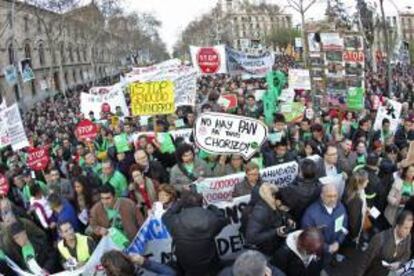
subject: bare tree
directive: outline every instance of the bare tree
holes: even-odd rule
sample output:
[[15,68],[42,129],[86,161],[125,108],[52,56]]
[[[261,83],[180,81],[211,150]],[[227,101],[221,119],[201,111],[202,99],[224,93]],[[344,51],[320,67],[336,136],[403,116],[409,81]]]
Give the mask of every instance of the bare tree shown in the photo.
[[301,18],[301,22],[302,26],[301,33],[303,48],[303,58],[305,66],[307,66],[308,62],[308,48],[306,36],[305,23],[305,15],[308,10],[318,1],[316,0],[287,0],[289,6],[300,14]]

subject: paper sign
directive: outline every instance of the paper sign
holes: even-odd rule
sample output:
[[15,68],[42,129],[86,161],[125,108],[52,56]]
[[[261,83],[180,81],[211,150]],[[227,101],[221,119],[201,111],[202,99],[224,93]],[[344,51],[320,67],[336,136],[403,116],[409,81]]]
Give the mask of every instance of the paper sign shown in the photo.
[[335,222],[335,232],[337,232],[342,231],[343,227],[344,219],[344,215],[342,215],[336,219]]
[[190,51],[193,65],[200,73],[205,74],[212,74],[227,73],[226,58],[226,54],[225,45],[219,45],[211,47],[200,47],[190,46]]
[[271,71],[274,63],[274,56],[272,52],[268,51],[263,52],[259,54],[252,54],[239,51],[227,47],[226,50],[227,59],[227,63],[229,74],[234,75],[242,75],[244,79],[265,77],[267,73]]
[[134,116],[149,115],[169,114],[174,113],[175,109],[175,101],[174,85],[172,81],[155,81],[157,82],[136,83],[130,84],[131,111]]
[[305,107],[304,107],[303,103],[299,102],[292,102],[290,103],[286,103],[281,105],[281,113],[284,115],[287,122],[294,122],[303,118],[304,114]]
[[27,138],[23,124],[21,118],[19,109],[17,104],[13,104],[13,105],[4,110],[0,115],[0,117],[7,118],[5,123],[7,126],[7,132],[13,151],[17,151],[28,146],[29,146],[29,142]]
[[129,116],[129,110],[127,105],[125,99],[122,89],[116,86],[111,87],[99,88],[97,87],[90,89],[91,93],[81,93],[80,99],[81,105],[81,111],[87,118],[92,110],[96,119],[101,119],[100,114],[102,110],[102,107],[109,108],[109,112],[115,113],[117,105],[119,106],[124,116]]
[[16,69],[14,65],[9,65],[4,68],[4,74],[6,81],[7,82],[9,86],[14,86],[17,82],[17,74]]
[[289,87],[292,89],[296,89],[311,90],[311,83],[309,70],[303,69],[289,69]]
[[400,117],[402,108],[402,104],[396,101],[387,99],[386,103],[378,108],[377,114],[374,125],[374,131],[382,129],[382,123],[383,119],[388,118],[390,121],[390,129],[394,134],[397,129],[400,121]]
[[377,219],[381,213],[375,206],[371,207],[369,210],[369,214],[375,219]]
[[79,122],[76,128],[75,132],[77,139],[81,141],[84,140],[94,140],[98,134],[98,129],[96,125],[89,120],[81,120],[83,121]]
[[352,87],[348,89],[348,92],[346,101],[348,109],[353,110],[360,110],[364,109],[364,103],[365,93],[364,88],[360,87],[356,88]]
[[222,113],[203,113],[198,118],[195,125],[195,141],[198,147],[199,147],[207,152],[215,154],[241,154],[245,159],[249,159],[251,157],[258,151],[265,140],[268,132],[267,126],[260,121],[250,118]]
[[44,170],[46,169],[50,160],[47,149],[43,147],[38,147],[40,148],[30,148],[28,151],[28,156],[27,161],[29,168],[30,168],[35,171],[39,171]]

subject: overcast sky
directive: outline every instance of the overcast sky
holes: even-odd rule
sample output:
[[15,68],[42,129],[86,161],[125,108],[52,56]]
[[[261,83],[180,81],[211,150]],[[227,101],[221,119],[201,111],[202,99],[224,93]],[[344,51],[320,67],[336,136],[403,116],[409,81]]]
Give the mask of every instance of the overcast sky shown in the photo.
[[[189,22],[199,17],[204,13],[208,12],[219,0],[126,0],[128,9],[130,8],[140,12],[152,12],[158,19],[162,21],[161,36],[170,51],[179,36],[180,31],[182,31]],[[316,4],[307,14],[307,18],[319,19],[324,16],[324,13],[326,5],[326,1],[320,0],[321,4]],[[287,0],[268,0],[265,2],[277,4],[287,12],[293,14],[294,18],[294,24],[300,23],[300,18],[293,10],[287,7]],[[413,7],[410,11],[414,11],[414,0],[393,0],[400,10],[404,10],[409,4]],[[385,0],[386,7],[385,10],[387,14],[394,15],[397,13],[396,9],[390,4],[390,0]],[[345,4],[350,7],[355,7],[355,0],[344,0]],[[370,0],[375,1],[379,2],[379,0]],[[263,0],[256,0],[259,2]]]

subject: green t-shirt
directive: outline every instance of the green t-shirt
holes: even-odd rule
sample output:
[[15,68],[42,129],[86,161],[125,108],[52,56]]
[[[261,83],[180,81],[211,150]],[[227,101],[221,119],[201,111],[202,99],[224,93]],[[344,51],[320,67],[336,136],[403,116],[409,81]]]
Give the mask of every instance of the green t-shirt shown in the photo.
[[412,182],[408,182],[404,181],[403,183],[402,190],[402,195],[412,196],[413,194],[413,187],[411,183]]

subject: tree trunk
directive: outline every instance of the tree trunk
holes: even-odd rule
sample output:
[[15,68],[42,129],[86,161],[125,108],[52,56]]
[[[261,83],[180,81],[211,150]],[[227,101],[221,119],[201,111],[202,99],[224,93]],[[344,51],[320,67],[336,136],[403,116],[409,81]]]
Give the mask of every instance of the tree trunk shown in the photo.
[[303,59],[305,68],[307,67],[308,63],[308,48],[306,36],[305,23],[305,13],[302,8],[301,12],[300,10],[301,16],[301,22],[302,24],[301,35],[303,47]]
[[382,18],[382,25],[384,38],[385,42],[384,44],[385,51],[387,55],[387,72],[388,78],[387,76],[388,82],[388,88],[387,95],[391,97],[392,87],[392,71],[391,60],[390,43],[387,25],[384,8],[383,4],[384,0],[379,0],[380,2],[380,6]]

